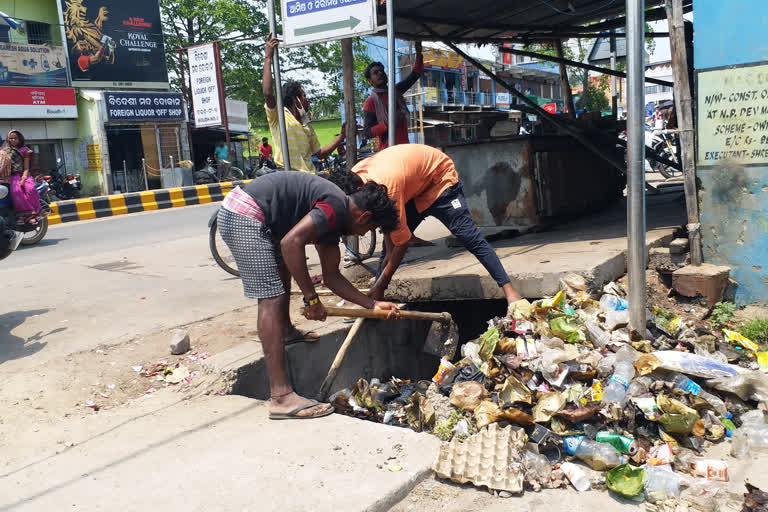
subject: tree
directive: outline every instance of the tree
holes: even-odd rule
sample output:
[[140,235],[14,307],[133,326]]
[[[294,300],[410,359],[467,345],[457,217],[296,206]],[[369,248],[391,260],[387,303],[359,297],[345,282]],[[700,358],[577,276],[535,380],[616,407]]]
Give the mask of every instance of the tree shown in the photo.
[[[268,31],[265,0],[160,0],[167,56],[167,62],[173,88],[181,90],[178,49],[214,41],[220,41],[223,83],[226,96],[248,102],[250,119],[253,124],[264,124],[266,120],[262,90],[263,48]],[[325,63],[330,67],[336,63],[340,69],[340,60],[329,63],[329,45],[320,44],[281,51],[282,72],[287,72],[318,67]],[[307,94],[315,92],[317,88],[304,79]]]
[[[318,111],[328,117],[334,117],[340,115],[340,106],[343,101],[342,70],[341,65],[341,43],[337,41],[330,44],[328,48],[328,61],[319,64],[319,70],[324,73],[329,88],[331,92],[316,102]],[[355,105],[362,105],[369,92],[370,86],[364,76],[365,69],[371,60],[367,53],[367,45],[362,38],[354,38],[353,44],[355,86]]]
[[608,75],[601,75],[595,79],[589,88],[583,90],[575,102],[576,109],[591,112],[599,112],[610,108],[610,103],[607,95],[609,91],[609,79]]

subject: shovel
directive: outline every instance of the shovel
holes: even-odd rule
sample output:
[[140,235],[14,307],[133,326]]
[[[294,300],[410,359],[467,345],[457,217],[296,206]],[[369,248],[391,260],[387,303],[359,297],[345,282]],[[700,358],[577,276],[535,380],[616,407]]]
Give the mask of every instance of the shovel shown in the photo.
[[[400,311],[400,320],[423,320],[432,321],[423,348],[423,352],[440,357],[444,357],[450,360],[454,357],[458,343],[458,329],[450,314],[446,312],[440,313],[432,313],[413,311]],[[384,320],[388,319],[389,311],[382,310],[357,309],[326,306],[325,309],[328,316],[337,317],[356,318],[356,320],[338,351],[326,378],[322,384],[317,397],[318,401],[326,401],[329,390],[334,381],[348,349],[361,326],[364,319],[375,319]]]

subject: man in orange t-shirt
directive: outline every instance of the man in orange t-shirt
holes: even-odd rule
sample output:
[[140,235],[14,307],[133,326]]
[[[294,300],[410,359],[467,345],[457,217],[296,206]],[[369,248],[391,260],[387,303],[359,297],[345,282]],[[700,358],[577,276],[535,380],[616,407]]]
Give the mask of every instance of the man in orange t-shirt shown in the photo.
[[[363,182],[372,181],[387,187],[389,196],[394,202],[400,218],[400,225],[398,229],[385,236],[377,282],[368,294],[374,299],[381,300],[395,272],[405,255],[412,232],[427,216],[434,216],[448,228],[480,262],[503,290],[507,299],[511,303],[522,298],[513,286],[496,253],[483,236],[470,214],[453,161],[444,153],[433,147],[419,144],[409,144],[390,147],[358,163],[352,170]],[[349,185],[353,188],[362,186],[361,182]]]

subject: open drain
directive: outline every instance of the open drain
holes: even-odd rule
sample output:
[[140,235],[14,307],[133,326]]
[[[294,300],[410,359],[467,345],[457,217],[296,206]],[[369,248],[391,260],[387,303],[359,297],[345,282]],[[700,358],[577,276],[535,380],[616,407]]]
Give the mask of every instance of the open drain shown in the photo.
[[[414,381],[431,379],[439,364],[438,358],[423,351],[425,338],[430,325],[429,321],[401,321],[395,322],[366,320],[348,352],[331,389],[330,393],[353,386],[360,378],[369,380],[376,378],[385,381],[395,377]],[[316,395],[350,326],[345,324],[314,343],[300,343],[286,347],[286,362],[289,376],[297,393],[311,398]],[[459,327],[460,344],[476,337],[487,329],[487,319],[506,314],[506,300],[468,300],[464,301],[440,301],[409,304],[410,309],[435,312],[448,311]],[[262,359],[238,370],[231,393],[263,400],[269,399],[269,388],[266,367]],[[457,350],[456,359],[462,357]]]

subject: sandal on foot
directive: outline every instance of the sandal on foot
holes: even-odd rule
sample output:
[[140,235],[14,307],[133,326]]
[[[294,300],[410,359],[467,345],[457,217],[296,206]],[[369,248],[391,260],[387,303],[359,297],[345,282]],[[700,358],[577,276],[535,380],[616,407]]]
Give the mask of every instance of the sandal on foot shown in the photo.
[[299,416],[296,414],[302,411],[323,404],[313,399],[308,405],[298,407],[295,409],[287,413],[269,413],[269,419],[274,420],[297,419],[312,419],[324,417],[334,413],[336,408],[332,407],[327,410],[313,415],[303,416]]
[[313,331],[301,331],[297,329],[295,332],[293,337],[284,341],[285,346],[303,342],[312,343],[316,342],[320,339],[320,335]]

